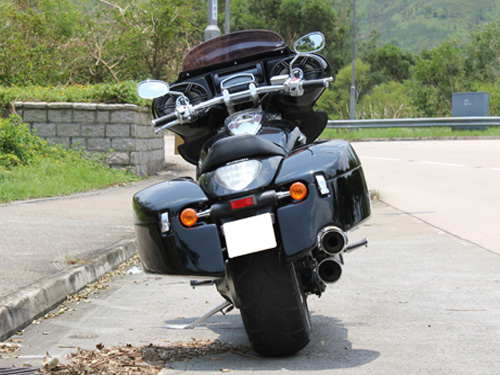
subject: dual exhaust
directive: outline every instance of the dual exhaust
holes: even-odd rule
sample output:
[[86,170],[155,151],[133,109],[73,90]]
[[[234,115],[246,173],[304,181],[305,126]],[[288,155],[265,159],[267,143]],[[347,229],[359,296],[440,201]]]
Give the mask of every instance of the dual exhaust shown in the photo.
[[317,268],[317,272],[320,280],[327,284],[331,284],[337,282],[340,278],[342,274],[342,267],[340,262],[337,258],[331,257],[332,258],[327,258],[323,260],[318,264]]
[[339,280],[342,274],[342,267],[343,261],[341,255],[345,252],[349,252],[359,247],[367,245],[368,241],[365,239],[358,241],[348,245],[348,239],[346,233],[339,228],[334,226],[327,226],[320,230],[317,237],[317,246],[323,255],[324,256],[317,266],[317,272],[320,279],[325,283],[331,284]]
[[332,226],[327,226],[320,230],[317,237],[317,248],[327,257],[320,261],[317,267],[317,272],[320,279],[325,283],[329,284],[337,282],[340,278],[342,274],[342,268],[340,254],[345,250],[348,241],[347,236],[340,228]]
[[333,226],[328,226],[321,229],[318,234],[317,239],[318,249],[330,256],[336,256],[342,253],[345,249],[348,241],[347,236],[340,228]]

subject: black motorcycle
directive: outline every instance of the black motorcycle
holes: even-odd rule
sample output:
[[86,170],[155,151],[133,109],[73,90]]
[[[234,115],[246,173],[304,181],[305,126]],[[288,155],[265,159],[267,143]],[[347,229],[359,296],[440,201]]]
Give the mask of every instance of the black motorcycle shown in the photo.
[[145,270],[150,273],[193,276],[192,286],[214,284],[225,302],[191,324],[170,326],[170,328],[189,328],[217,312],[238,308],[253,349],[259,354],[269,356],[292,355],[307,345],[311,337],[311,322],[306,299],[309,294],[321,295],[327,284],[334,283],[341,277],[344,253],[367,244],[366,239],[350,244],[346,233],[369,217],[371,211],[368,191],[360,161],[349,143],[341,140],[313,143],[327,125],[327,115],[312,108],[331,80],[329,63],[316,53],[324,47],[324,36],[317,32],[299,38],[293,52],[278,34],[260,29],[227,34],[198,45],[186,55],[178,80],[170,86],[164,82],[151,80],[139,83],[138,92],[142,98],[152,99],[153,125],[160,131],[167,129],[179,135],[184,142],[177,149],[182,157],[197,166],[197,179],[179,178],[160,183],[138,192],[133,199],[138,248]]

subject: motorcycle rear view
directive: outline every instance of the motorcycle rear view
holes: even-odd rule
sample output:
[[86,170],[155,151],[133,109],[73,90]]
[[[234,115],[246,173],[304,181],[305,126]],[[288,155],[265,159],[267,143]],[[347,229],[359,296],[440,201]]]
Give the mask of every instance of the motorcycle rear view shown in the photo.
[[311,319],[307,304],[308,294],[321,295],[329,284],[336,282],[341,276],[345,253],[367,244],[366,240],[349,243],[347,233],[369,217],[371,211],[368,191],[360,161],[351,145],[344,141],[314,142],[328,122],[326,113],[314,110],[314,104],[332,80],[328,62],[318,53],[326,44],[323,35],[316,31],[297,40],[293,52],[278,34],[264,30],[249,30],[224,35],[199,45],[186,55],[178,80],[171,85],[158,81],[143,81],[137,89],[142,98],[152,99],[153,123],[158,131],[171,130],[184,139],[178,150],[182,157],[197,167],[196,179],[179,178],[156,184],[137,193],[133,200],[138,248],[145,270],[152,273],[193,277],[192,285],[215,285],[223,300],[221,304],[190,324],[169,326],[183,329],[190,328],[216,313],[236,307],[240,310],[246,332],[254,350],[264,356],[281,356],[295,354],[309,343],[312,333]]

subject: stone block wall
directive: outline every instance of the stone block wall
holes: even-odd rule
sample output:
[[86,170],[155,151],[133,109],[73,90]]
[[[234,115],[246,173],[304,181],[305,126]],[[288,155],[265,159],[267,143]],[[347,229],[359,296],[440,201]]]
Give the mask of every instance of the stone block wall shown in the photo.
[[163,170],[165,165],[164,142],[163,136],[154,133],[148,109],[130,104],[61,103],[33,102],[14,102],[15,110],[32,129],[36,129],[39,137],[54,143],[59,143],[69,147],[85,148],[89,153],[98,155],[107,154],[105,161],[113,167],[120,168],[129,167],[133,173],[140,176],[149,175]]

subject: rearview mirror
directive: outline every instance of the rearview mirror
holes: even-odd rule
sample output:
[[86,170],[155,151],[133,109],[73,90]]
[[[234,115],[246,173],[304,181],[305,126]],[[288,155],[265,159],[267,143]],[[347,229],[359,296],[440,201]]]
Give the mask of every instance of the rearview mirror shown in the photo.
[[165,82],[157,80],[146,80],[138,84],[137,91],[139,96],[144,99],[154,99],[165,95],[169,93],[169,85]]
[[323,49],[325,45],[325,39],[324,35],[320,32],[312,32],[300,38],[295,42],[294,47],[295,52],[300,53],[312,53],[317,52]]

